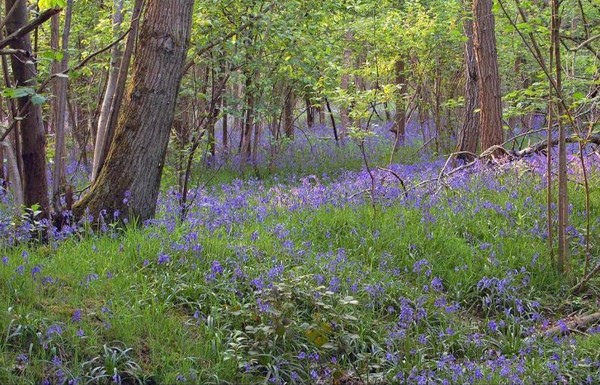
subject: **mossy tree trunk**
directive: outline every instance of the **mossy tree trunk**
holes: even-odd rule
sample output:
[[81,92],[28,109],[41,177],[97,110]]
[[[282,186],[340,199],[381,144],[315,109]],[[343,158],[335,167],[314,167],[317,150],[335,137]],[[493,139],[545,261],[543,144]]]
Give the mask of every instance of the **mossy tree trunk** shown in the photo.
[[183,71],[186,55],[189,45],[193,0],[147,0],[134,66],[132,80],[118,122],[117,129],[104,165],[89,191],[73,208],[76,217],[82,216],[87,208],[91,215],[96,215],[105,208],[110,218],[117,209],[128,219],[147,220],[154,216],[163,166],[174,116],[175,103]]

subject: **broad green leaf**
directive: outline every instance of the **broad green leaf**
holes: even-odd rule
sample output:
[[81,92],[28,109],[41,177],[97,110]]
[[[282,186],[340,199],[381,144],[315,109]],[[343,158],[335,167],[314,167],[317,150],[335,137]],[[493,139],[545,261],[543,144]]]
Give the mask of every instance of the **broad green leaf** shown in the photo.
[[20,87],[16,88],[7,88],[2,91],[2,93],[4,97],[13,99],[15,98],[19,98],[34,94],[34,90],[32,88],[26,87]]
[[44,103],[45,103],[46,99],[44,96],[36,93],[37,94],[32,95],[31,100],[31,102],[35,105],[40,105]]

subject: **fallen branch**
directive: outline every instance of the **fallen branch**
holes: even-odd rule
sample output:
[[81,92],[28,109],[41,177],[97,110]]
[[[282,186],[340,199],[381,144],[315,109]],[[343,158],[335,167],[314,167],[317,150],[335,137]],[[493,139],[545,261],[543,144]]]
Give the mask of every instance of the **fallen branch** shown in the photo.
[[378,167],[379,170],[387,172],[391,174],[398,179],[404,191],[404,194],[407,199],[408,196],[408,192],[404,181],[397,173],[390,169],[386,168]]
[[[547,150],[548,146],[547,140],[544,140],[522,150],[513,152],[511,155],[519,158],[534,154],[542,151]],[[590,143],[600,145],[600,134],[596,134],[590,136],[586,138],[583,138],[577,135],[574,135],[566,138],[566,143],[578,143],[582,141],[586,143]],[[552,147],[558,145],[558,139],[554,139],[551,143]]]
[[593,269],[586,275],[583,278],[577,285],[570,289],[573,294],[580,294],[585,288],[588,282],[597,275],[600,274],[600,264],[596,265],[594,269]]
[[600,322],[600,311],[592,314],[572,319],[566,322],[562,321],[560,325],[553,326],[544,332],[544,335],[551,337],[556,336],[564,335],[569,333],[573,331],[578,331],[583,332],[592,325]]

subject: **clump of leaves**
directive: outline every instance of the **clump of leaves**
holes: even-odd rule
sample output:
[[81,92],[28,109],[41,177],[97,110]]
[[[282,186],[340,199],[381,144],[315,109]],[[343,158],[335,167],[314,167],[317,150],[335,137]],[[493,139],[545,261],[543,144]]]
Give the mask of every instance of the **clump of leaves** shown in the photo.
[[[358,318],[352,314],[358,301],[352,297],[328,291],[325,286],[312,287],[313,276],[299,275],[291,275],[254,292],[254,302],[245,304],[237,309],[233,309],[231,315],[242,318],[243,330],[238,330],[233,334],[226,351],[227,359],[234,359],[238,362],[239,368],[247,373],[269,378],[274,382],[299,383],[322,375],[333,376],[336,372],[333,363],[353,345],[351,341],[359,340],[359,336],[356,332]],[[311,359],[305,359],[310,355]]]
[[99,385],[112,383],[127,384],[140,384],[145,383],[141,377],[142,370],[140,366],[131,355],[133,351],[132,348],[127,348],[116,345],[112,346],[104,345],[102,351],[96,356],[82,364],[83,372],[83,377],[88,384],[95,384]]

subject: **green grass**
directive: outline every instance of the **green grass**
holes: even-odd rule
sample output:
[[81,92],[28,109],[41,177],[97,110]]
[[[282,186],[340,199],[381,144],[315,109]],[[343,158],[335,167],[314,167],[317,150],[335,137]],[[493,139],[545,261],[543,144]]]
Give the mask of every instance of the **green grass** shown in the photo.
[[[201,227],[191,229],[184,223],[170,231],[162,227],[126,230],[68,240],[57,245],[32,245],[0,251],[10,259],[7,266],[0,266],[0,384],[36,384],[46,377],[58,383],[61,368],[68,378],[81,377],[91,383],[109,383],[116,372],[125,380],[129,374],[146,383],[173,384],[185,377],[188,383],[258,384],[275,375],[290,380],[292,372],[310,379],[310,371],[331,367],[333,377],[351,374],[376,383],[388,383],[397,372],[431,368],[448,351],[459,359],[478,359],[492,348],[511,358],[528,347],[524,326],[481,305],[487,296],[503,306],[518,298],[528,307],[538,300],[540,312],[552,321],[565,316],[572,310],[589,311],[597,305],[591,297],[593,289],[576,304],[567,292],[568,284],[551,266],[543,239],[532,234],[545,193],[532,183],[513,183],[506,177],[504,190],[486,190],[478,181],[473,182],[473,192],[452,191],[430,198],[430,222],[420,206],[394,204],[374,210],[368,205],[339,207],[327,206],[314,210],[278,211],[261,223],[247,221],[210,233]],[[546,370],[553,350],[567,356],[564,346],[540,339],[534,347],[548,349],[543,356],[527,356],[525,367],[529,379],[555,380]],[[389,339],[398,321],[398,310],[409,305],[427,310],[427,315],[407,328],[408,337]],[[515,269],[512,295],[477,290],[477,283],[484,277],[504,277]],[[591,357],[598,360],[599,335],[581,336],[567,357]],[[564,371],[579,380],[587,372],[598,374],[597,369],[566,363]],[[174,243],[185,244],[189,231],[197,232],[201,250],[172,248]],[[434,302],[441,297],[461,306],[457,312],[444,313]],[[484,201],[504,208],[508,202],[516,206],[507,217],[483,206]],[[505,320],[508,324],[496,333],[485,333],[489,320]],[[467,336],[484,330],[483,347],[469,342]],[[302,351],[321,354],[318,363],[297,358]],[[251,279],[262,277],[273,285],[259,292]],[[445,290],[439,294],[431,289],[432,277],[439,277]],[[207,278],[216,260],[224,267],[214,280]],[[478,383],[502,383],[502,377],[496,372]],[[386,349],[403,354],[396,363],[386,358]],[[267,279],[267,272],[280,265],[285,269],[273,279]],[[581,273],[582,255],[572,257],[577,274]],[[161,252],[170,255],[169,263],[157,264]],[[594,215],[598,214],[599,195],[593,192]],[[63,333],[48,334],[51,325],[59,325]],[[583,202],[574,194],[575,211],[581,210]],[[72,321],[75,310],[81,309],[82,321]],[[39,265],[42,271],[32,278],[30,269]],[[415,269],[415,262],[427,260],[422,270]],[[28,363],[18,361],[19,354],[27,354]],[[336,290],[331,291],[332,279],[338,279]],[[270,306],[260,311],[259,299]],[[53,283],[43,283],[42,277],[52,277]],[[24,266],[23,274],[14,273],[19,266]],[[427,336],[428,342],[419,342],[420,335]],[[60,366],[51,361],[60,357]],[[276,227],[288,233],[281,236]]]

